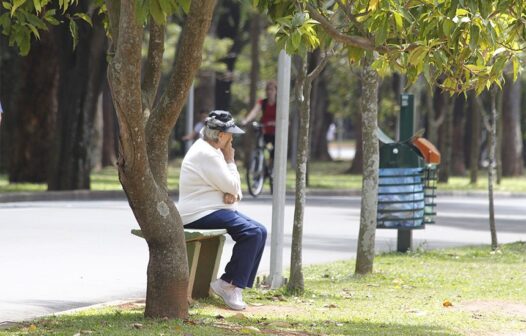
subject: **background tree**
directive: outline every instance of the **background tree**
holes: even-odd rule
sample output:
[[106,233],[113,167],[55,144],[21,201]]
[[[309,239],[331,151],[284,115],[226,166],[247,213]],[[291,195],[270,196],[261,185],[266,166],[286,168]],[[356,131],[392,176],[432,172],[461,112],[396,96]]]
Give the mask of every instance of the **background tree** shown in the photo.
[[[277,35],[278,41],[283,40],[287,50],[294,51],[301,40],[317,37],[316,30],[304,33],[299,27],[298,21],[308,22],[307,11],[330,37],[347,48],[351,60],[365,64],[366,77],[370,80],[364,90],[364,96],[375,100],[364,104],[363,116],[364,168],[360,230],[357,257],[357,273],[367,273],[371,271],[374,254],[374,237],[376,225],[376,203],[378,150],[377,137],[367,133],[376,128],[377,96],[370,94],[376,84],[372,72],[385,74],[392,69],[406,75],[409,83],[414,82],[421,73],[429,83],[437,83],[439,78],[443,80],[440,85],[442,89],[452,92],[465,92],[474,88],[479,93],[489,86],[502,80],[502,69],[510,59],[514,65],[514,77],[518,72],[518,56],[523,40],[520,33],[524,28],[524,23],[519,20],[525,9],[521,0],[514,1],[506,0],[490,2],[468,1],[459,2],[446,0],[413,2],[399,1],[365,1],[347,2],[337,1],[331,7],[321,6],[317,2],[303,1],[275,4],[271,0],[258,2],[260,6],[269,8],[269,14],[285,29]],[[290,15],[291,11],[297,14]]]
[[323,55],[313,70],[309,72],[308,65],[308,58],[305,53],[303,56],[296,56],[297,72],[296,85],[295,89],[296,95],[296,101],[300,102],[299,115],[299,128],[297,144],[296,177],[295,200],[294,217],[291,249],[290,278],[286,288],[291,292],[297,294],[303,294],[304,290],[304,281],[302,269],[302,247],[303,225],[306,195],[308,154],[309,152],[310,138],[309,134],[310,126],[311,92],[314,79],[323,71],[327,61],[327,54]]

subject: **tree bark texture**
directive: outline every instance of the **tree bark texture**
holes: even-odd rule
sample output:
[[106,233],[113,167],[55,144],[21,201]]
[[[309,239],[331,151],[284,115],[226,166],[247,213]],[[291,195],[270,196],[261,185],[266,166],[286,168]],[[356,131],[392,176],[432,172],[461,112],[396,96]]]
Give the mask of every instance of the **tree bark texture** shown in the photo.
[[136,10],[134,1],[107,2],[111,31],[113,38],[112,58],[108,69],[108,76],[119,125],[120,148],[118,164],[120,180],[128,199],[131,208],[148,244],[150,258],[147,271],[147,287],[145,317],[188,318],[187,292],[188,286],[188,271],[186,247],[182,222],[173,201],[169,197],[166,184],[168,143],[170,132],[177,121],[201,61],[203,42],[209,27],[215,5],[215,0],[192,1],[178,45],[174,69],[165,91],[149,115],[143,110],[141,80],[141,47],[143,31],[135,16]]
[[222,0],[221,5],[222,11],[219,16],[216,31],[218,38],[230,38],[233,42],[227,54],[222,60],[226,67],[226,71],[222,73],[217,73],[216,77],[215,96],[216,104],[215,108],[225,110],[230,110],[231,100],[231,88],[233,81],[233,76],[237,59],[243,48],[246,44],[250,42],[250,36],[244,33],[248,28],[249,23],[246,19],[243,23],[242,6],[241,2],[233,0]]
[[501,148],[502,164],[502,176],[520,176],[523,174],[524,166],[522,155],[523,148],[522,147],[521,114],[521,80],[513,81],[512,75],[505,75],[506,79],[503,90],[502,109],[502,124],[506,126],[506,131],[502,133],[502,144]]
[[491,96],[491,109],[489,117],[489,125],[488,129],[489,135],[489,146],[490,144],[489,155],[488,180],[489,210],[489,219],[491,238],[491,244],[492,250],[497,250],[498,245],[495,219],[494,200],[494,192],[493,194],[495,177],[496,156],[497,138],[497,132],[498,114],[496,104],[496,87],[493,87],[490,92]]
[[102,113],[103,115],[103,131],[102,154],[102,161],[101,163],[102,167],[112,166],[116,166],[117,141],[118,127],[115,114],[115,110],[114,108],[110,90],[107,80],[105,80],[103,91]]
[[440,128],[440,133],[439,148],[441,155],[441,163],[439,173],[439,182],[443,182],[447,183],[450,175],[451,166],[452,148],[453,119],[453,108],[455,99],[454,97],[451,105],[447,99],[445,104],[441,113],[444,113],[444,121]]
[[[328,98],[327,85],[325,77],[325,70],[314,81],[312,85],[311,104],[312,107],[310,108],[312,116],[310,119],[310,132],[311,136],[310,155],[311,159],[321,161],[330,161],[331,159],[328,148],[327,136],[327,131],[332,120],[331,114],[328,111],[328,107],[329,103]],[[320,63],[319,54],[312,58],[315,66]]]
[[17,50],[6,45],[2,50],[0,54],[2,64],[0,80],[1,84],[0,97],[4,111],[2,122],[2,139],[5,143],[6,148],[4,161],[7,167],[10,182],[15,183],[22,182],[41,183],[46,181],[50,149],[50,142],[55,131],[53,126],[57,108],[57,84],[58,80],[57,71],[58,62],[55,56],[56,50],[51,34],[47,32],[42,32],[40,41],[34,41],[28,56],[23,57],[19,55]]
[[304,291],[304,279],[302,269],[302,244],[306,186],[307,168],[309,141],[310,98],[310,89],[306,82],[307,70],[307,61],[301,57],[297,57],[298,62],[298,74],[296,84],[298,97],[295,98],[300,102],[298,138],[297,145],[296,176],[295,203],[291,251],[290,278],[286,288],[294,294],[302,294]]
[[93,124],[98,98],[102,87],[106,65],[105,57],[106,45],[106,37],[102,24],[102,19],[95,9],[90,6],[90,0],[81,0],[76,9],[82,12],[93,12],[93,28],[84,23],[79,23],[79,39],[76,48],[72,51],[73,43],[69,29],[66,24],[57,26],[54,33],[59,53],[59,97],[55,136],[53,141],[48,182],[48,190],[61,190],[90,189],[91,158],[89,154],[90,150],[90,140],[92,136]]
[[363,86],[362,78],[358,78],[356,82],[355,91],[355,96],[358,103],[352,109],[357,112],[352,114],[351,118],[355,133],[355,155],[351,163],[350,169],[348,171],[349,173],[354,174],[362,174],[363,170],[363,152],[362,121],[362,106],[361,102],[363,98],[362,90]]
[[476,184],[478,179],[478,173],[480,153],[481,124],[480,113],[476,110],[476,106],[474,94],[470,94],[468,102],[468,115],[470,116],[470,120],[471,134],[469,144],[469,166],[470,184]]
[[465,155],[464,149],[465,149],[464,143],[465,117],[465,100],[464,96],[457,96],[453,109],[452,137],[451,162],[451,174],[457,176],[464,176],[466,172]]
[[363,167],[363,175],[360,220],[360,226],[358,240],[356,265],[355,272],[358,274],[366,274],[372,272],[375,252],[375,238],[376,226],[378,182],[379,156],[379,149],[378,140],[376,134],[378,111],[378,75],[376,71],[372,69],[370,59],[363,67],[362,74],[363,92],[361,104],[362,106],[362,116],[363,152],[364,156]]

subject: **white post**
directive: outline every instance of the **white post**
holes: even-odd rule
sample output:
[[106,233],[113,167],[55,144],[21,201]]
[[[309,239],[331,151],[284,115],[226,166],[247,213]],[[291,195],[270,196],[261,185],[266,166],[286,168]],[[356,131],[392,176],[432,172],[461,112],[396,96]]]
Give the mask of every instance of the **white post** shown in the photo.
[[[186,134],[190,134],[193,133],[194,123],[194,85],[192,82],[191,88],[190,88],[187,100],[186,119]],[[185,141],[185,152],[187,152],[193,143],[193,139],[190,139]]]
[[284,282],[282,274],[283,265],[284,213],[286,193],[287,151],[289,112],[290,90],[290,80],[291,58],[283,49],[279,54],[278,65],[278,86],[277,99],[275,153],[273,168],[274,177],[273,184],[272,228],[271,235],[270,272],[268,282],[273,290],[282,286]]

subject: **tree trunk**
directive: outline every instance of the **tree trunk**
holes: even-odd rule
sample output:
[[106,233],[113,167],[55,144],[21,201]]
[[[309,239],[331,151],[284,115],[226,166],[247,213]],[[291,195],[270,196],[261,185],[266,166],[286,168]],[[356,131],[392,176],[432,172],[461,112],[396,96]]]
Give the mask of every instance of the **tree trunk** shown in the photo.
[[378,106],[378,73],[371,68],[372,60],[367,60],[363,66],[362,72],[363,94],[361,102],[362,108],[362,126],[364,159],[360,221],[355,272],[358,274],[364,274],[371,273],[373,269],[373,263],[375,252],[375,239],[377,206],[379,155],[379,151],[378,140],[376,135]]
[[59,98],[55,137],[53,142],[48,183],[48,190],[62,190],[89,189],[91,165],[89,151],[97,102],[102,86],[105,72],[106,38],[102,23],[102,19],[95,9],[90,7],[90,0],[81,0],[77,9],[83,12],[94,11],[93,18],[94,23],[93,28],[84,23],[79,23],[79,40],[74,52],[70,30],[67,25],[60,25],[55,28],[55,36],[60,53],[60,63]]
[[440,112],[444,114],[444,121],[440,128],[440,137],[439,146],[441,154],[441,166],[439,172],[439,182],[447,183],[450,175],[451,164],[452,146],[452,136],[453,120],[452,116],[453,112],[454,100],[451,105],[446,99],[446,103],[443,107],[442,112]]
[[[250,80],[250,88],[249,97],[248,112],[254,106],[257,100],[257,89],[259,80],[260,66],[259,56],[260,52],[259,41],[261,33],[261,17],[259,13],[254,13],[251,20],[250,33],[250,55],[251,59]],[[246,128],[247,133],[243,140],[243,156],[245,169],[247,168],[250,160],[250,154],[254,145],[255,137],[252,127]]]
[[46,181],[50,148],[49,144],[54,132],[53,125],[57,107],[57,60],[55,56],[56,50],[50,32],[42,32],[40,41],[35,41],[28,56],[24,57],[18,55],[17,50],[10,48],[2,50],[2,72],[0,78],[2,90],[0,94],[2,105],[5,111],[2,122],[3,136],[7,150],[6,164],[10,182],[20,182],[41,183]]
[[464,148],[465,148],[464,143],[465,115],[465,100],[464,96],[457,96],[453,109],[452,139],[452,147],[455,150],[451,150],[451,174],[458,176],[464,176],[466,173],[465,155]]
[[477,108],[482,115],[485,127],[488,133],[489,162],[488,169],[488,188],[489,210],[489,221],[491,240],[491,246],[492,250],[496,250],[498,246],[494,207],[494,196],[493,191],[495,179],[495,175],[496,157],[495,159],[496,149],[497,124],[498,114],[496,104],[496,88],[494,85],[490,90],[490,111],[486,111],[481,101],[480,95],[476,97]]
[[489,124],[490,126],[488,130],[489,134],[489,142],[490,146],[489,155],[488,180],[489,209],[489,219],[491,238],[491,244],[492,250],[496,250],[498,246],[496,227],[495,218],[493,189],[494,187],[495,176],[497,137],[497,130],[498,116],[496,104],[496,87],[491,89],[491,109],[489,119]]
[[[215,94],[216,104],[214,108],[224,110],[230,110],[231,100],[231,88],[233,80],[233,76],[237,59],[243,48],[249,41],[245,33],[243,34],[241,24],[242,14],[241,2],[234,0],[223,0],[221,4],[222,11],[218,19],[217,30],[217,37],[221,39],[224,38],[230,38],[233,42],[227,54],[222,60],[226,67],[226,71],[222,73],[217,73],[216,77]],[[246,24],[249,24],[247,20]],[[243,30],[249,30],[247,28]]]
[[297,56],[298,64],[297,70],[298,72],[296,84],[298,97],[295,97],[300,104],[299,117],[299,123],[297,147],[296,174],[295,205],[291,250],[290,277],[287,287],[288,291],[299,296],[304,293],[304,279],[302,269],[302,244],[306,186],[307,168],[309,142],[310,110],[310,86],[306,83],[307,67],[307,61],[299,56]]
[[116,136],[118,132],[118,128],[110,90],[107,80],[104,82],[103,93],[103,102],[102,106],[103,120],[103,132],[102,155],[102,167],[113,166],[116,164],[116,152],[117,150],[116,145],[118,140]]
[[327,55],[322,55],[318,52],[321,57],[318,61],[315,69],[308,73],[308,62],[299,56],[297,57],[298,63],[297,91],[297,100],[300,104],[297,149],[296,180],[294,217],[293,232],[291,250],[291,262],[290,279],[287,288],[290,292],[297,294],[303,294],[304,290],[304,280],[302,270],[302,246],[303,224],[306,194],[308,160],[309,156],[310,138],[309,134],[310,122],[311,91],[313,80],[318,77],[325,67],[327,60]]
[[479,160],[480,154],[480,140],[481,134],[480,123],[481,125],[480,114],[476,109],[475,102],[474,100],[476,99],[473,94],[469,94],[468,114],[471,119],[470,126],[471,124],[471,133],[469,149],[469,153],[470,184],[476,184],[478,177]]
[[522,135],[520,119],[521,109],[521,80],[514,81],[511,75],[506,75],[503,91],[502,108],[502,123],[506,128],[506,132],[502,132],[502,144],[501,148],[502,164],[502,176],[522,176],[524,167],[522,156]]
[[[186,248],[182,222],[174,203],[167,193],[168,138],[178,119],[192,83],[201,62],[202,46],[211,21],[215,0],[191,1],[190,9],[180,36],[175,64],[168,84],[159,101],[149,115],[143,111],[142,101],[141,74],[142,25],[137,21],[135,1],[106,1],[111,33],[114,43],[109,55],[114,55],[108,67],[108,77],[120,127],[119,178],[127,196],[131,208],[147,242],[150,256],[147,273],[147,291],[145,317],[188,318],[187,290],[188,286],[188,270]],[[154,68],[155,59],[148,58],[146,67]],[[144,93],[151,96],[157,90],[154,84],[151,92]]]
[[[331,114],[328,111],[328,100],[327,83],[325,79],[325,71],[323,71],[314,81],[311,88],[310,105],[311,116],[310,121],[310,146],[309,150],[311,159],[322,161],[330,161],[331,159],[328,148],[327,136],[327,131],[332,120]],[[312,53],[312,57],[310,57],[310,70],[318,65],[322,56],[320,50],[317,50]]]
[[[362,125],[362,108],[363,104],[358,103],[353,109],[357,109],[356,113],[353,113],[351,117],[353,126],[355,131],[355,155],[351,163],[351,168],[347,171],[352,174],[362,174],[363,170],[363,148]],[[356,81],[355,94],[356,100],[360,103],[363,99],[362,91],[363,85],[361,77]]]

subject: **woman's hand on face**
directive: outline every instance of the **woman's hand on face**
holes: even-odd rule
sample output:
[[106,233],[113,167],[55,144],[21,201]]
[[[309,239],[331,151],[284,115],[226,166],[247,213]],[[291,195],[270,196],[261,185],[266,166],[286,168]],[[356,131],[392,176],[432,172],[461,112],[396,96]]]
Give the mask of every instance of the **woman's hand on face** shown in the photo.
[[223,199],[224,203],[227,204],[232,204],[236,202],[237,198],[237,197],[229,193],[225,193]]
[[235,150],[232,145],[232,139],[230,136],[230,139],[229,139],[221,150],[222,150],[225,160],[227,163],[231,163],[235,162],[234,159],[235,154]]

